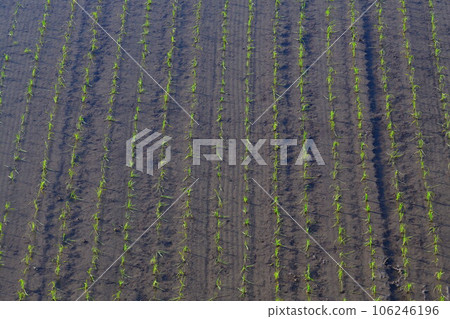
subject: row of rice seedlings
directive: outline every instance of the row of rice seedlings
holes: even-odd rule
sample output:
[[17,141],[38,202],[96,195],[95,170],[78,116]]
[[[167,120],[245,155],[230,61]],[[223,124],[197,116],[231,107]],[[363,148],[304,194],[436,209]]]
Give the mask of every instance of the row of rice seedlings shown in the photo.
[[4,81],[6,78],[6,74],[7,66],[10,61],[10,55],[9,55],[5,53],[4,55],[3,62],[1,67],[0,80],[0,116],[3,110],[3,97],[4,85]]
[[[215,262],[217,266],[217,277],[215,283],[215,291],[213,299],[218,297],[218,292],[222,289],[222,283],[220,275],[223,270],[223,266],[225,263],[223,259],[224,249],[222,245],[221,230],[224,223],[223,219],[226,217],[223,214],[223,201],[222,196],[223,192],[222,179],[222,168],[221,163],[219,160],[216,166],[217,186],[214,190],[216,197],[217,206],[214,211],[214,216],[216,220],[216,231],[214,237],[216,248],[216,253]],[[226,66],[226,62],[227,36],[228,32],[227,28],[228,24],[228,19],[227,15],[228,11],[228,0],[224,3],[224,8],[222,11],[222,42],[220,62],[221,63],[220,90],[220,97],[217,109],[217,115],[216,122],[218,126],[218,138],[223,140],[223,124],[222,113],[224,108],[223,105],[225,101],[226,87],[225,76]]]
[[[167,120],[168,112],[168,102],[172,84],[173,55],[176,47],[176,22],[180,6],[178,0],[172,0],[171,4],[172,8],[170,30],[170,48],[166,55],[167,77],[167,82],[163,98],[162,111],[163,109],[162,120],[161,133],[165,133],[166,129],[169,124]],[[166,168],[162,167],[156,183],[156,188],[159,195],[159,198],[155,213],[157,219],[156,228],[158,238],[158,242],[160,236],[161,222],[160,218],[163,212],[163,208],[167,205],[164,200],[172,198],[164,194],[163,182],[166,178]],[[154,294],[152,298],[157,299],[158,297],[157,293],[160,289],[158,278],[159,278],[159,260],[164,255],[164,251],[158,251],[152,258],[150,262],[153,268],[153,281],[152,285]],[[160,161],[164,158],[167,145],[163,144],[161,148],[160,157]]]
[[438,78],[438,90],[440,97],[441,108],[444,115],[443,123],[442,123],[444,135],[447,141],[447,146],[450,146],[450,144],[448,141],[450,138],[450,118],[448,112],[448,92],[445,81],[446,77],[444,73],[445,68],[441,63],[441,47],[437,32],[437,25],[434,4],[434,0],[428,0],[429,11],[430,15],[431,32],[431,36],[433,44],[433,54],[435,61],[436,70]]
[[[354,80],[353,91],[355,100],[354,101],[356,107],[357,119],[358,136],[360,152],[360,164],[362,171],[361,183],[364,185],[364,201],[366,217],[365,219],[367,230],[366,232],[367,240],[365,244],[368,248],[370,255],[369,267],[371,272],[371,290],[372,294],[376,299],[377,291],[377,287],[375,281],[377,277],[376,252],[374,245],[374,232],[371,220],[371,208],[369,202],[370,198],[369,193],[370,188],[367,183],[369,177],[367,170],[367,159],[365,149],[367,148],[365,131],[366,133],[367,129],[364,125],[363,116],[364,106],[361,100],[359,83],[360,85],[360,71],[357,60],[357,48],[359,40],[360,41],[356,24],[351,29],[352,39],[350,43],[352,55],[353,78]],[[357,12],[355,6],[355,0],[349,0],[350,13],[351,19],[351,24],[355,24]]]
[[4,206],[4,208],[2,211],[3,216],[1,220],[0,221],[0,267],[3,266],[3,262],[2,261],[4,253],[2,243],[3,243],[4,231],[4,227],[7,223],[8,218],[8,214],[14,209],[11,207],[11,203],[7,201]]
[[[43,46],[47,28],[47,23],[50,12],[50,0],[45,0],[44,9],[42,20],[40,20],[38,31],[39,31],[39,35],[34,54],[34,63],[31,74],[31,78],[29,79],[26,94],[26,102],[25,109],[21,116],[19,130],[16,134],[15,142],[14,163],[10,170],[9,179],[14,182],[16,172],[17,174],[17,162],[21,160],[20,153],[25,152],[21,147],[22,141],[26,128],[26,122],[32,97],[38,70],[41,50]],[[23,277],[25,277],[29,271],[35,248],[31,243],[33,243],[36,235],[36,214],[35,214],[32,221],[29,222],[30,232],[30,243],[27,247],[27,253],[22,261],[24,264]],[[19,289],[17,292],[19,300],[24,300],[28,295],[26,289],[26,284],[25,280],[21,278],[19,281]],[[47,171],[47,161],[42,161],[42,170]],[[37,211],[36,206],[38,202],[34,201],[35,211]],[[40,192],[43,186],[40,186]]]
[[[65,186],[69,194],[69,198],[65,203],[65,208],[68,214],[71,210],[71,203],[78,200],[77,191],[73,184],[76,173],[76,166],[78,149],[82,140],[84,129],[86,123],[84,119],[84,111],[88,105],[87,102],[89,95],[89,91],[91,87],[92,69],[95,63],[95,54],[97,50],[98,36],[97,24],[99,20],[99,17],[102,12],[102,0],[98,0],[95,10],[91,15],[94,20],[91,24],[91,31],[90,49],[87,55],[88,61],[84,71],[84,82],[81,88],[81,104],[75,133],[73,134],[74,142],[72,148],[70,166],[68,174],[69,179]],[[95,280],[94,276],[97,269],[97,264],[100,253],[100,218],[101,200],[103,192],[105,188],[106,181],[102,179],[96,191],[97,199],[95,204],[96,208],[95,212],[92,217],[92,229],[94,236],[91,252],[92,252],[90,265],[87,271],[88,276],[81,287],[87,301],[92,299],[89,287]],[[104,167],[102,163],[101,167],[102,175],[104,174]]]
[[10,29],[9,27],[8,37],[12,39],[16,30],[18,21],[17,19],[19,10],[23,8],[23,5],[22,5],[20,0],[16,2],[16,4],[15,9],[12,16],[12,23]]
[[[245,164],[243,176],[244,183],[243,206],[243,220],[244,251],[241,272],[241,280],[239,289],[240,293],[240,297],[243,298],[248,294],[248,273],[250,268],[252,267],[250,259],[248,254],[251,235],[250,232],[249,203],[250,192],[249,187],[249,166]],[[252,29],[254,22],[255,8],[255,4],[253,0],[248,0],[248,16],[246,36],[247,37],[246,46],[246,64],[245,68],[246,72],[244,81],[245,89],[245,117],[244,122],[246,139],[250,140],[250,131],[251,125],[249,117],[250,117],[250,108],[252,101],[252,96],[250,83],[251,69],[251,59],[253,54],[254,46],[252,36]],[[248,151],[246,147],[244,156],[248,157]],[[228,6],[228,0],[225,5]]]
[[40,54],[42,48],[44,44],[44,40],[47,28],[47,23],[50,10],[50,0],[46,0],[44,5],[44,9],[43,16],[39,23],[38,32],[39,30],[39,35],[38,40],[36,44],[36,48],[34,52],[34,64],[31,71],[31,76],[28,82],[26,90],[26,100],[24,112],[21,114],[20,121],[19,129],[15,136],[15,148],[13,157],[14,163],[10,168],[10,172],[8,176],[11,182],[15,180],[15,175],[18,173],[17,168],[17,164],[21,159],[21,154],[25,152],[21,146],[24,134],[25,134],[27,118],[29,113],[29,109],[33,94],[33,89],[35,85],[38,70],[39,66]]
[[[12,210],[11,203],[7,201],[5,204],[4,209],[2,213],[3,215],[0,221],[0,268],[3,264],[2,261],[4,253],[3,250],[2,245],[4,234],[4,226],[6,225],[8,218],[8,213]],[[0,116],[2,112],[3,98],[2,100],[4,89],[4,81],[6,78],[6,72],[8,63],[10,63],[11,59],[10,55],[4,52],[3,62],[1,67],[0,84]],[[18,0],[16,4],[15,10],[13,14],[11,27],[10,28],[9,36],[12,41],[14,34],[17,24],[17,18],[19,10],[24,7]]]
[[330,125],[330,129],[333,134],[332,156],[333,162],[333,166],[332,177],[334,185],[333,198],[334,215],[335,221],[334,227],[338,227],[338,242],[339,258],[338,277],[340,292],[344,293],[344,283],[343,279],[344,273],[343,269],[346,265],[344,259],[345,255],[343,249],[346,242],[346,231],[341,222],[341,214],[343,209],[342,200],[342,194],[339,180],[338,179],[339,169],[341,164],[339,158],[339,143],[335,129],[336,112],[334,100],[337,97],[333,95],[333,86],[334,80],[333,76],[336,72],[333,67],[333,62],[331,46],[335,25],[332,19],[332,12],[333,8],[332,4],[334,0],[328,0],[328,5],[325,13],[327,22],[326,37],[326,50],[327,48],[326,58],[328,71],[327,78],[328,99],[330,110],[329,121]]
[[[298,24],[298,40],[299,44],[298,51],[298,65],[300,74],[304,74],[305,70],[305,58],[306,50],[304,40],[305,42],[305,29],[304,25],[306,18],[306,0],[299,0],[300,8],[300,12]],[[309,201],[310,183],[311,178],[308,171],[309,165],[309,161],[304,161],[302,171],[302,178],[304,183],[302,203],[303,207],[302,214],[305,219],[305,230],[309,235],[310,231],[310,228],[313,222],[310,215]],[[308,120],[308,112],[310,107],[305,92],[306,74],[299,79],[298,87],[300,95],[300,131],[303,145],[308,137],[306,123]],[[309,262],[311,242],[310,238],[307,235],[304,250],[306,256],[307,264],[303,276],[305,283],[305,292],[307,300],[311,300],[312,292],[312,284],[313,280],[311,272],[311,266]]]
[[[282,218],[279,206],[278,187],[278,172],[280,167],[279,150],[279,145],[274,145],[274,157],[272,177],[272,191],[274,195],[274,201],[272,204],[272,210],[276,217],[276,227],[273,235],[274,239],[275,250],[273,256],[274,260],[275,300],[281,300],[279,293],[280,293],[280,273],[282,269],[280,257],[280,251],[282,247],[281,234]],[[280,21],[280,14],[279,10],[281,5],[281,0],[275,0],[274,15],[272,27],[272,34],[273,38],[272,42],[273,48],[272,47],[273,73],[272,92],[274,104],[272,108],[273,114],[273,121],[272,130],[274,139],[278,139],[279,135],[278,128],[278,117],[279,113],[277,100],[278,92],[278,71],[279,67],[278,56],[278,50],[279,46],[278,41],[278,32]]]
[[[192,178],[192,164],[193,150],[192,148],[195,112],[199,104],[197,91],[198,71],[198,57],[202,48],[200,45],[200,28],[201,18],[202,0],[198,0],[195,6],[195,25],[192,32],[193,40],[194,57],[191,61],[192,82],[191,89],[190,118],[186,138],[188,145],[187,153],[184,160],[187,160],[186,175],[183,181],[183,183]],[[189,226],[189,221],[193,218],[191,204],[191,195],[192,187],[187,190],[185,186],[182,191],[186,191],[186,198],[183,208],[182,221],[182,233],[183,237],[182,242],[182,247],[179,251],[180,258],[180,262],[177,267],[177,276],[179,283],[178,289],[178,294],[175,300],[182,300],[184,297],[184,290],[186,286],[186,270],[188,262],[188,257],[190,252],[188,232]]]
[[435,274],[435,277],[437,281],[435,288],[439,295],[439,300],[444,300],[445,298],[443,294],[441,279],[443,270],[438,267],[439,252],[439,245],[440,239],[437,230],[437,225],[434,220],[436,212],[433,206],[433,202],[434,194],[431,187],[428,183],[427,178],[429,170],[425,163],[425,154],[423,148],[425,143],[423,139],[423,135],[420,122],[421,113],[417,108],[417,94],[418,86],[415,81],[415,69],[413,65],[414,58],[411,52],[411,43],[407,35],[408,28],[407,21],[408,20],[406,4],[406,0],[400,0],[400,7],[399,9],[402,14],[402,35],[407,63],[409,72],[408,77],[411,91],[411,95],[412,123],[416,128],[415,138],[417,141],[417,151],[419,163],[421,169],[423,185],[425,190],[425,199],[427,206],[427,214],[429,226],[429,232],[433,245],[433,262],[435,263],[437,270]]
[[[0,71],[0,114],[1,116],[3,103],[2,96],[3,98],[4,81],[6,78],[6,74],[7,66],[11,61],[11,57],[8,53],[3,53],[3,58],[2,65]],[[17,25],[17,18],[19,10],[24,7],[23,6],[18,0],[16,3],[15,10],[12,16],[12,22],[8,33],[10,42],[11,40],[12,42]]]

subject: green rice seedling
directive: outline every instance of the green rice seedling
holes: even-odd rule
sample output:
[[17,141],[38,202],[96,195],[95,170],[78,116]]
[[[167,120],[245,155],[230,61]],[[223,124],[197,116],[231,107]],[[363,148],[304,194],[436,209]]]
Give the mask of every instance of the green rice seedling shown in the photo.
[[24,300],[28,294],[25,288],[26,284],[26,283],[23,279],[19,279],[20,290],[16,293],[18,293],[18,297],[20,301]]

